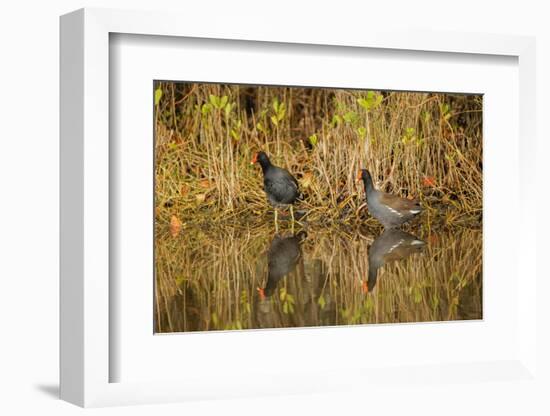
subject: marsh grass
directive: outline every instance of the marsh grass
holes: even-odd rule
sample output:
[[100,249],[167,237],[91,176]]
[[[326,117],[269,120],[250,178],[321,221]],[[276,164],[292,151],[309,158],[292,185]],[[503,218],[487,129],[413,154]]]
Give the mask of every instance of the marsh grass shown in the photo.
[[261,170],[249,164],[253,154],[260,149],[267,152],[274,163],[286,168],[296,176],[306,197],[299,207],[308,211],[308,220],[316,222],[364,222],[369,216],[360,210],[365,197],[362,188],[355,180],[359,168],[368,167],[380,188],[400,195],[420,198],[426,209],[429,223],[480,225],[482,208],[482,96],[472,95],[351,90],[157,82],[155,88],[156,219],[159,224],[167,224],[174,214],[186,224],[239,222],[244,218],[266,216],[270,210],[263,191]]
[[424,250],[401,261],[386,264],[379,270],[377,283],[373,290],[365,294],[361,289],[361,280],[368,276],[368,250],[374,239],[370,229],[320,227],[308,229],[308,236],[301,246],[301,257],[295,268],[279,282],[273,296],[262,300],[257,289],[264,286],[267,278],[267,253],[273,234],[269,227],[210,227],[210,229],[191,227],[174,239],[166,230],[158,233],[156,248],[157,272],[156,309],[156,332],[173,332],[259,328],[270,328],[378,323],[440,321],[482,318],[482,245],[481,231],[466,229],[442,232],[425,237],[429,243]]
[[[482,96],[472,95],[182,83],[156,82],[154,88],[155,122],[155,331],[163,332],[434,321],[482,318]],[[275,233],[272,221],[273,211],[266,202],[260,168],[249,163],[257,150],[268,152],[272,162],[289,170],[298,180],[305,197],[296,207],[307,213],[295,231],[306,229],[308,236],[301,246],[302,254],[296,268],[281,280],[273,296],[262,300],[257,289],[265,286],[267,275],[267,251]],[[356,182],[357,171],[366,166],[380,189],[407,197],[418,197],[426,210],[417,221],[403,227],[429,243],[423,252],[381,267],[375,289],[366,295],[361,289],[361,281],[367,279],[369,246],[381,231],[380,225],[366,213],[362,184]],[[289,232],[283,221],[282,232]]]

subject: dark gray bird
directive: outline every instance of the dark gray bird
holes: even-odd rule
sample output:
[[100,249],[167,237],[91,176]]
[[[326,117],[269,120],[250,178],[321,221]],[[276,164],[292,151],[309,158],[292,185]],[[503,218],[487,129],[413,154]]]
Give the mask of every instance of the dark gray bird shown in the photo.
[[383,192],[375,188],[369,171],[365,169],[360,169],[358,180],[362,179],[365,190],[367,203],[370,214],[374,217],[386,228],[396,228],[413,218],[421,212],[422,208],[417,200],[411,200]]
[[413,235],[400,230],[392,229],[386,229],[381,235],[376,238],[369,249],[368,256],[369,269],[368,276],[368,280],[366,286],[363,282],[363,290],[365,293],[373,290],[376,284],[378,271],[383,265],[396,261],[404,259],[415,253],[421,252],[427,244]]
[[301,231],[295,235],[288,237],[275,236],[271,243],[267,254],[268,260],[268,276],[265,288],[258,290],[261,299],[271,296],[274,292],[280,280],[289,273],[293,271],[297,264],[301,256],[301,249],[300,245],[307,236],[306,231]]
[[275,222],[277,227],[277,221],[278,215],[277,208],[282,207],[290,206],[292,221],[294,224],[294,217],[293,204],[301,195],[298,182],[288,171],[272,164],[266,154],[262,150],[254,155],[251,164],[259,163],[262,169],[264,180],[264,187],[269,203],[275,208]]

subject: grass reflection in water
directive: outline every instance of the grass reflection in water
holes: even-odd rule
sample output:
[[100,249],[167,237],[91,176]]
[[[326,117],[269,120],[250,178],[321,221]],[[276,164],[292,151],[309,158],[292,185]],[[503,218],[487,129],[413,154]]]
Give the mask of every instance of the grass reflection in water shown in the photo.
[[210,229],[191,227],[185,229],[175,238],[166,230],[157,230],[156,248],[155,332],[174,332],[292,327],[482,319],[482,238],[480,229],[454,229],[424,236],[394,230],[382,233],[378,230],[312,227],[292,234],[277,235],[267,225],[255,226],[229,226]]

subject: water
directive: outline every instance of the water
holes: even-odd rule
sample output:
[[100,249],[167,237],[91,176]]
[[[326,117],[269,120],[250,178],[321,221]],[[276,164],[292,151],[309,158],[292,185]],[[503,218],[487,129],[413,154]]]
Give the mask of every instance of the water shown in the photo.
[[188,227],[175,237],[168,232],[158,231],[156,243],[156,297],[155,320],[156,332],[175,332],[344,325],[482,319],[482,235],[480,230],[466,229],[433,232],[428,235],[415,235],[401,231],[379,231],[338,228],[297,228],[294,234],[287,230],[278,234],[270,227],[229,226],[210,229]]

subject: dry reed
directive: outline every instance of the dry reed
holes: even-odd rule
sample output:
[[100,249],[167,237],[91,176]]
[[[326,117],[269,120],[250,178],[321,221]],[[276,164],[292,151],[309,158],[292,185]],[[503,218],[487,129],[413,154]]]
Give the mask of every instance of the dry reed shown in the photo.
[[206,229],[191,227],[175,239],[168,233],[160,233],[156,246],[157,266],[157,311],[156,330],[160,332],[174,332],[223,329],[236,329],[407,322],[440,321],[463,319],[481,319],[482,279],[481,231],[464,229],[440,233],[428,237],[429,242],[424,251],[397,262],[386,264],[379,269],[377,284],[368,295],[361,291],[361,280],[366,279],[369,270],[368,251],[373,239],[370,233],[352,229],[322,228],[309,229],[307,239],[303,242],[301,259],[293,270],[279,282],[273,296],[261,301],[257,288],[265,286],[267,274],[267,251],[272,238],[268,227]]
[[381,189],[402,195],[420,197],[433,223],[480,225],[482,208],[482,97],[475,95],[299,88],[158,82],[154,88],[157,94],[155,136],[157,221],[166,225],[174,214],[187,223],[241,221],[245,218],[261,216],[268,212],[259,167],[249,165],[253,153],[261,149],[269,154],[273,162],[286,168],[296,176],[306,197],[300,206],[308,212],[308,220],[325,222],[366,220],[366,214],[357,215],[365,194],[355,179],[359,167],[368,167]]

